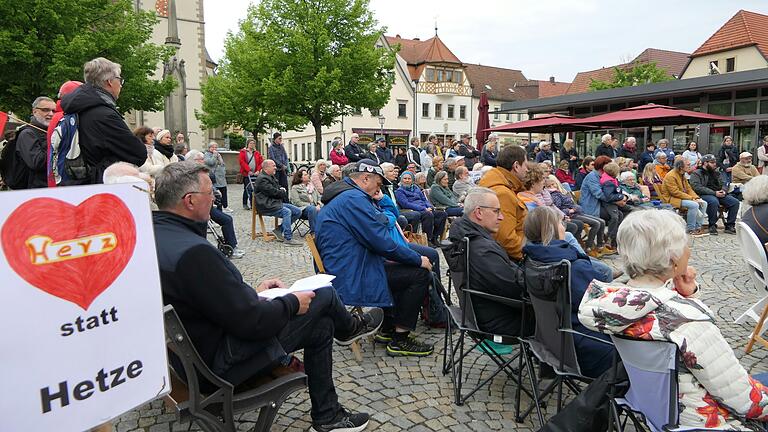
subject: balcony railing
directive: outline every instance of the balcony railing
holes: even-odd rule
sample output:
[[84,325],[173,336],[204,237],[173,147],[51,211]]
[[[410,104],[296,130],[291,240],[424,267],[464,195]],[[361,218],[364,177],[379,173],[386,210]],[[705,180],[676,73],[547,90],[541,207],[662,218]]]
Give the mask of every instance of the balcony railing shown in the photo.
[[419,82],[418,87],[419,93],[424,93],[440,95],[450,95],[469,96],[471,93],[471,87],[452,82]]

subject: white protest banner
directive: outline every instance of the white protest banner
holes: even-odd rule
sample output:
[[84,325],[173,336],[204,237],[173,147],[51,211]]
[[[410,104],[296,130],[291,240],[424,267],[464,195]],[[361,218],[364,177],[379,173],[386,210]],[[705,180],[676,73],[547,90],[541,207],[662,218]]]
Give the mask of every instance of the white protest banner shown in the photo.
[[0,316],[2,356],[0,362],[0,381],[3,385],[0,401],[0,431],[82,431],[106,422],[142,404],[165,394],[170,390],[165,343],[160,282],[148,195],[130,183],[0,192]]

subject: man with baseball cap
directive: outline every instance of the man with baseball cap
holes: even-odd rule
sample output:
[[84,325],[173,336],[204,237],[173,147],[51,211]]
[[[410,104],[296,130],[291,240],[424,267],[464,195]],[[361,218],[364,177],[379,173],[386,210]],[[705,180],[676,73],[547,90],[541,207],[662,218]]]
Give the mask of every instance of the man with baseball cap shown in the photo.
[[707,154],[702,157],[702,166],[691,174],[689,182],[695,193],[699,195],[703,200],[707,202],[707,212],[710,235],[718,235],[717,226],[719,207],[723,206],[728,214],[725,224],[724,233],[735,234],[735,225],[740,203],[735,197],[728,195],[724,188],[720,173],[717,168],[717,158],[712,154]]
[[752,163],[753,155],[749,152],[743,152],[739,154],[739,163],[734,166],[732,170],[732,182],[737,183],[746,184],[753,178],[760,175],[756,167]]
[[387,180],[381,167],[371,159],[362,159],[355,164],[348,177],[329,185],[324,191],[322,198],[324,206],[317,218],[316,229],[316,241],[326,272],[336,276],[333,283],[343,302],[349,306],[373,306],[386,308],[384,323],[376,341],[387,344],[387,354],[393,356],[427,356],[433,352],[433,346],[419,342],[410,336],[410,331],[415,329],[420,308],[430,281],[431,260],[404,245],[396,243],[389,234],[388,219],[373,197]]

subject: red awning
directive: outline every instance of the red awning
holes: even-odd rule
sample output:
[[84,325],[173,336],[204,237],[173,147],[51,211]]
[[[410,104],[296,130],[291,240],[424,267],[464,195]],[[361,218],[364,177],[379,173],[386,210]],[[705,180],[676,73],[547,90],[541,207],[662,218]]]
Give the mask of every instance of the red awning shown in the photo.
[[585,125],[584,119],[575,118],[570,116],[557,114],[548,114],[533,119],[504,125],[486,129],[489,132],[509,132],[532,133],[555,133],[577,131],[597,129],[591,125]]
[[738,121],[734,118],[704,113],[668,106],[652,104],[639,106],[628,108],[618,111],[580,119],[582,123],[595,127],[605,127],[624,128],[675,125],[695,124],[728,121]]

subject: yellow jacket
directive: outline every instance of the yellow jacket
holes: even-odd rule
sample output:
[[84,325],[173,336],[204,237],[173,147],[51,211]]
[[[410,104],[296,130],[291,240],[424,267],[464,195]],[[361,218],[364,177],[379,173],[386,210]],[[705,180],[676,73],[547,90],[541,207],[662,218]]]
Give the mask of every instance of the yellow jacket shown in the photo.
[[732,182],[737,183],[745,184],[754,177],[760,175],[756,167],[750,164],[749,166],[745,166],[739,163],[733,167],[732,172]]
[[504,218],[500,223],[499,231],[494,236],[496,240],[507,252],[512,259],[522,260],[522,248],[524,240],[523,225],[527,210],[526,206],[517,198],[517,192],[524,190],[522,182],[511,172],[501,167],[496,167],[489,171],[480,179],[479,186],[489,188],[496,192],[500,202],[501,210]]
[[663,181],[659,193],[663,202],[671,204],[676,208],[680,208],[682,204],[682,200],[697,200],[701,198],[696,194],[686,178],[678,169],[673,169],[668,172]]

